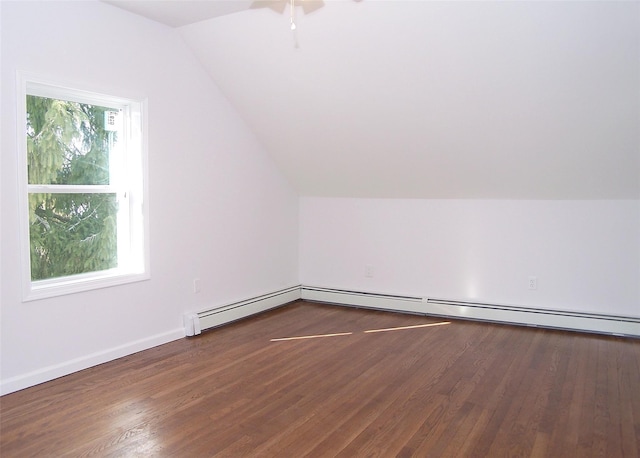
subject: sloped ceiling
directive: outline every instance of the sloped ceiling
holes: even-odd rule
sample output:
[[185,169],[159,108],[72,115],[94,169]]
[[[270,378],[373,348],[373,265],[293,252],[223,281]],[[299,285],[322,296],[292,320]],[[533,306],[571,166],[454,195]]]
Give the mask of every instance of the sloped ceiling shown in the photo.
[[247,9],[180,26],[180,32],[212,77],[302,195],[353,197],[431,198],[581,199],[640,198],[640,2],[486,2],[365,0],[361,2],[327,0],[324,7],[306,16],[295,7],[297,30],[290,30],[288,7],[282,15],[268,9]]

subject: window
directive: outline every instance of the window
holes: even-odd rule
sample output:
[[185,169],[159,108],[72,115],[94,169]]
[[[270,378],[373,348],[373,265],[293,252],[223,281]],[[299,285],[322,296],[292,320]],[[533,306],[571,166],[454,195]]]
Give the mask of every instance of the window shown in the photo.
[[31,300],[135,281],[148,278],[148,258],[145,207],[145,162],[143,135],[143,102],[67,88],[33,79],[22,78],[23,96],[20,103],[21,173],[23,230],[24,300]]

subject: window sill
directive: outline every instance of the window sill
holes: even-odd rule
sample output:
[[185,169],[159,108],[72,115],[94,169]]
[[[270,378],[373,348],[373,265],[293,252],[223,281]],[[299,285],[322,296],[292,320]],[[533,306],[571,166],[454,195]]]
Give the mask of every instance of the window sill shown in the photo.
[[126,273],[117,269],[97,273],[71,276],[39,281],[31,282],[27,285],[23,295],[23,302],[27,302],[93,290],[148,280],[150,276],[149,272],[135,273]]

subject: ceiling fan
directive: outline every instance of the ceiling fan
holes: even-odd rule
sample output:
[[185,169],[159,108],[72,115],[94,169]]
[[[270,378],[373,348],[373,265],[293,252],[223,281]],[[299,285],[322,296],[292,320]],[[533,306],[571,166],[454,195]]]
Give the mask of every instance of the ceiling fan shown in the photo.
[[[250,4],[250,9],[263,8],[269,8],[281,14],[283,13],[288,3],[290,6],[290,26],[292,31],[296,31],[295,16],[295,6],[301,6],[304,13],[307,14],[311,13],[323,7],[325,2],[322,0],[255,0]],[[362,0],[353,0],[356,2],[360,2]]]
[[262,8],[268,8],[282,14],[284,11],[287,5],[294,6],[301,6],[304,13],[308,14],[324,6],[324,0],[254,0],[250,6],[251,9]]
[[290,6],[290,26],[292,31],[296,31],[295,16],[295,6],[301,6],[305,14],[311,13],[324,6],[324,0],[255,0],[250,6],[251,9],[258,8],[269,8],[279,13],[283,13],[288,3]]

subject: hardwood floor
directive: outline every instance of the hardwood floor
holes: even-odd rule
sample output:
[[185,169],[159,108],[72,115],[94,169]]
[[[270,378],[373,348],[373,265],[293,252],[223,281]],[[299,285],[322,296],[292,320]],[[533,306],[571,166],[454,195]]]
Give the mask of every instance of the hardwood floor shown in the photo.
[[[640,340],[433,318],[298,302],[195,337],[176,341],[0,398],[0,454],[3,458],[39,456],[302,457],[416,456],[429,457],[535,456],[540,457],[640,457]],[[292,337],[306,338],[272,341]]]

